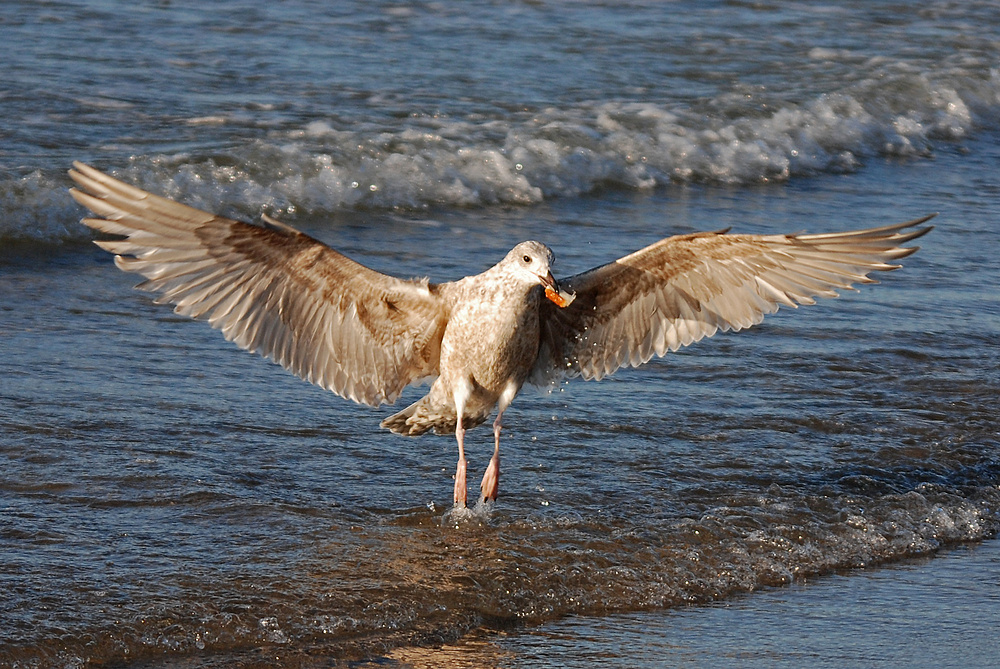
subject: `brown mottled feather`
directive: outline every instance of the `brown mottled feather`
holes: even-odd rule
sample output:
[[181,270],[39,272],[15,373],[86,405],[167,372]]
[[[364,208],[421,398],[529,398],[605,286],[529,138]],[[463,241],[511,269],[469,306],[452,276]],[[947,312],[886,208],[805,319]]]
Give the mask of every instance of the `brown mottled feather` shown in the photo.
[[[501,411],[525,381],[544,386],[565,375],[597,380],[624,366],[636,366],[720,331],[749,328],[783,305],[812,304],[816,296],[831,297],[857,283],[868,283],[871,271],[896,269],[894,262],[917,250],[903,245],[932,229],[919,226],[931,216],[900,224],[843,233],[775,235],[700,233],[667,238],[618,260],[560,281],[576,298],[564,309],[543,298],[540,276],[550,281],[551,250],[535,241],[519,244],[498,264],[478,275],[440,285],[396,279],[365,267],[291,227],[265,217],[259,226],[230,220],[144,192],[76,162],[70,176],[83,190],[72,189],[73,197],[100,217],[83,219],[91,228],[125,238],[97,243],[115,255],[118,267],[147,277],[140,287],[160,294],[156,301],[175,304],[175,311],[207,322],[241,347],[268,356],[301,377],[353,400],[373,405],[394,401],[406,385],[437,376],[427,396],[381,423],[404,435],[456,429],[456,397],[461,397],[465,428],[483,422],[499,402]],[[519,259],[535,261],[535,275],[517,269]]]
[[576,292],[576,299],[568,308],[560,309],[549,303],[542,306],[541,348],[530,381],[541,386],[565,376],[599,379],[621,367],[638,365],[723,330],[740,330],[755,324],[782,305],[814,304],[813,296],[834,297],[837,289],[852,289],[852,283],[873,283],[867,275],[874,270],[890,270],[899,267],[888,263],[914,253],[918,248],[899,246],[928,232],[930,227],[917,228],[932,215],[908,222],[860,231],[827,234],[757,235],[702,233],[670,237],[613,262],[559,281],[567,290]]
[[73,198],[103,218],[85,218],[86,225],[104,232],[125,236],[126,240],[97,242],[116,255],[116,263],[123,270],[140,273],[148,279],[138,287],[161,294],[156,301],[175,304],[175,312],[206,321],[243,348],[268,356],[300,377],[353,400],[372,405],[393,401],[408,384],[437,375],[441,340],[446,321],[445,308],[434,286],[425,281],[404,281],[372,271],[297,230],[273,221],[253,225],[220,217],[141,191],[78,162],[70,175],[84,191],[72,189]]

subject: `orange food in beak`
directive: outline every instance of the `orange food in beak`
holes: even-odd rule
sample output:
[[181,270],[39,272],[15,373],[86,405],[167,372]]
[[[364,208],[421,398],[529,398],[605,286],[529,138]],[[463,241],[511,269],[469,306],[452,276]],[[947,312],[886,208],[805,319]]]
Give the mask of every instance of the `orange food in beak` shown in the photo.
[[565,308],[571,304],[575,298],[575,294],[568,293],[563,290],[556,291],[552,287],[546,286],[545,289],[545,296],[551,301],[561,308]]

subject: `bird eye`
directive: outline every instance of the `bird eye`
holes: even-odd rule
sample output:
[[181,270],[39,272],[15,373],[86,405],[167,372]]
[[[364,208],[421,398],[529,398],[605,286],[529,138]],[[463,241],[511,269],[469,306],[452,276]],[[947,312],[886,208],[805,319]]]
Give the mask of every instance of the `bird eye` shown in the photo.
[[523,262],[527,264],[531,262],[531,257],[528,255],[524,255],[522,258]]

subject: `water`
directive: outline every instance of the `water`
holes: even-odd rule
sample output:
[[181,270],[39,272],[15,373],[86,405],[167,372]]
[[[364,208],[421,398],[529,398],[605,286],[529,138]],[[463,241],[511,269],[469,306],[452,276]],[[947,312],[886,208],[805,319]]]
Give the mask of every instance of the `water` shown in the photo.
[[[1000,519],[998,194],[1000,190],[1000,11],[990,3],[887,4],[499,3],[312,3],[5,3],[0,27],[6,46],[0,94],[0,411],[0,666],[310,666],[353,661],[416,664],[420,649],[486,643],[500,652],[473,657],[502,666],[528,666],[554,624],[577,642],[580,663],[600,657],[609,643],[668,634],[655,617],[680,610],[695,621],[692,644],[709,644],[720,605],[749,627],[768,620],[766,599],[790,584],[829,606],[878,567],[995,536]],[[522,393],[508,414],[499,505],[463,524],[445,523],[455,457],[452,438],[399,438],[376,427],[389,410],[354,406],[226,343],[216,332],[155,305],[95,247],[65,189],[72,159],[83,159],[143,187],[232,216],[278,215],[377,270],[444,281],[484,269],[518,241],[535,237],[557,250],[557,275],[573,274],[671,234],[733,226],[740,232],[824,231],[883,224],[941,212],[921,251],[877,285],[815,307],[783,311],[747,333],[724,335],[596,384],[574,382],[552,394]],[[484,469],[492,447],[488,430],[469,433],[472,480]],[[973,582],[991,570],[958,554],[950,579]],[[661,647],[636,643],[630,666],[660,666]],[[899,589],[874,594],[870,611],[896,609]],[[572,620],[611,630],[609,642]],[[814,576],[840,573],[817,590]]]
[[604,666],[631,667],[639,657],[647,667],[840,667],[886,666],[962,668],[971,664],[994,665],[998,645],[993,632],[1000,623],[1000,585],[996,578],[1000,547],[994,540],[983,546],[947,550],[933,560],[917,559],[884,569],[827,577],[716,603],[706,607],[690,607],[660,612],[631,612],[598,617],[574,617],[547,623],[526,633],[486,632],[435,649],[401,648],[363,667],[473,667],[496,666],[529,669],[557,666],[568,669],[593,666],[596,659]]

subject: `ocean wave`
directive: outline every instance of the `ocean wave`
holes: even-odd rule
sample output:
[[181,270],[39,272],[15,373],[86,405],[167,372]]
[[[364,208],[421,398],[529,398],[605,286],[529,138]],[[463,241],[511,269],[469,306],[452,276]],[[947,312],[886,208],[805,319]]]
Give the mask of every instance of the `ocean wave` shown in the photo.
[[83,225],[78,225],[80,210],[69,198],[64,181],[44,174],[40,171],[35,171],[25,177],[0,180],[0,244],[15,242],[44,243],[80,242],[93,238]]
[[411,118],[399,130],[375,132],[337,128],[327,121],[312,121],[304,127],[272,135],[235,151],[234,164],[188,163],[161,157],[190,182],[204,182],[210,189],[200,191],[206,201],[224,204],[218,197],[250,196],[258,206],[285,212],[323,213],[346,209],[419,208],[433,206],[531,205],[549,198],[578,196],[605,187],[643,190],[674,183],[704,183],[741,186],[784,181],[811,174],[852,172],[874,157],[917,158],[929,156],[938,145],[964,140],[979,126],[992,125],[992,116],[1000,107],[1000,74],[993,70],[988,78],[960,77],[941,82],[924,73],[908,73],[864,81],[842,91],[826,94],[800,104],[784,104],[773,111],[764,103],[754,107],[743,94],[712,100],[707,110],[638,102],[605,102],[527,112],[500,119]]
[[[944,144],[962,141],[981,127],[995,126],[1000,108],[1000,70],[951,72],[935,75],[894,64],[849,87],[798,103],[766,101],[752,92],[731,92],[698,106],[627,101],[599,102],[510,113],[502,117],[411,116],[390,127],[340,127],[331,120],[316,120],[273,131],[227,150],[132,156],[120,165],[99,165],[133,184],[203,208],[253,218],[263,211],[276,215],[320,215],[344,210],[531,205],[550,198],[578,196],[604,187],[645,190],[674,183],[702,183],[741,186],[779,182],[812,174],[853,172],[873,157],[923,158]],[[65,194],[66,178],[35,172],[24,177],[0,182],[0,200],[6,213],[0,224],[0,239],[57,242],[86,240],[88,233],[74,223],[80,211]]]
[[696,182],[738,186],[784,181],[809,174],[857,171],[867,159],[877,156],[915,158],[929,156],[937,144],[962,140],[974,131],[977,117],[973,109],[991,109],[1000,104],[1000,77],[981,87],[961,91],[918,75],[896,83],[900,99],[891,99],[873,81],[859,90],[827,94],[800,105],[786,105],[771,113],[745,113],[732,119],[730,110],[746,100],[728,101],[714,114],[639,102],[605,102],[565,109],[551,108],[505,119],[461,120],[417,117],[397,131],[369,132],[337,129],[325,121],[314,121],[299,129],[258,141],[237,151],[237,167],[164,159],[189,182],[205,182],[202,197],[219,205],[238,196],[251,196],[257,205],[281,212],[323,213],[346,209],[419,208],[433,206],[531,205],[549,198],[578,196],[605,187],[643,190],[674,183]]

